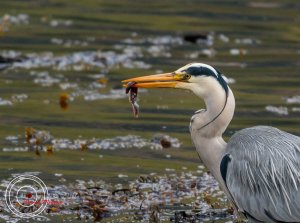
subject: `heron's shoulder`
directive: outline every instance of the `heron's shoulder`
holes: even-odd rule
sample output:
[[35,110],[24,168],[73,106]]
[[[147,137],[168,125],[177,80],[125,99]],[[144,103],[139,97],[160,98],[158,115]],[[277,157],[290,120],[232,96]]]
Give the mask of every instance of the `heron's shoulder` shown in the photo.
[[277,150],[288,149],[296,150],[300,153],[300,137],[278,129],[270,126],[254,126],[254,127],[243,129],[235,133],[230,139],[227,145],[228,149],[238,149],[236,148],[243,149],[260,150],[270,148]]
[[236,137],[246,136],[259,135],[267,136],[280,135],[286,133],[274,127],[268,126],[264,126],[260,125],[262,126],[255,126],[243,129],[236,132],[233,136]]
[[298,157],[300,157],[300,137],[280,130],[276,128],[268,126],[254,126],[256,127],[247,128],[239,131],[234,134],[230,139],[227,145],[227,152],[231,154],[244,154],[242,155],[248,154],[249,156],[260,155],[260,156],[264,154],[267,155],[273,154],[272,158],[276,156],[280,157],[283,151],[285,155],[289,155],[293,157],[297,154]]

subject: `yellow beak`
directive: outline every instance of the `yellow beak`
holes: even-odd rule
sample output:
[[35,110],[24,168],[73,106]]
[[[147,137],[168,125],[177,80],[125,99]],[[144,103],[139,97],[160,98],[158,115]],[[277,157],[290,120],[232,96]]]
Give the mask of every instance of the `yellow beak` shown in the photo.
[[133,87],[144,88],[175,88],[179,81],[183,80],[182,75],[177,74],[173,73],[162,73],[164,74],[160,74],[144,76],[132,78],[125,80],[121,81],[125,84],[129,83],[130,82],[135,82],[137,83],[133,85]]

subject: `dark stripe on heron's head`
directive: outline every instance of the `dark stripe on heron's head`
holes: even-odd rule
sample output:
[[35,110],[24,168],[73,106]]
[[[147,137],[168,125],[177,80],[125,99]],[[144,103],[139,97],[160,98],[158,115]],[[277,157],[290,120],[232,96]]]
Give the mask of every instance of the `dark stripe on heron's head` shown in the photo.
[[193,76],[204,76],[202,75],[208,76],[212,76],[216,77],[217,74],[213,71],[210,69],[206,67],[200,66],[201,67],[192,66],[188,68],[187,67],[186,72],[189,74]]
[[218,74],[218,78],[217,79],[219,83],[220,83],[224,90],[225,90],[226,94],[228,94],[228,87],[227,83],[222,76],[222,75],[217,69]]
[[185,71],[192,76],[196,76],[194,77],[201,76],[210,76],[216,79],[220,84],[225,91],[227,96],[228,90],[228,86],[226,82],[223,78],[221,73],[219,71],[215,70],[215,71],[207,67],[201,66],[190,66],[192,67],[188,67]]

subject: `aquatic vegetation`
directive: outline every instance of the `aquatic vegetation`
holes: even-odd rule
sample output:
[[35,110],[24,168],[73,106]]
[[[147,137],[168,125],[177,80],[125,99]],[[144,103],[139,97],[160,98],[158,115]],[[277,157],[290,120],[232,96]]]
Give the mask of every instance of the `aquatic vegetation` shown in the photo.
[[[218,185],[214,179],[209,175],[205,173],[199,175],[193,171],[186,170],[179,172],[167,173],[164,175],[157,175],[155,172],[148,175],[142,175],[138,178],[134,180],[127,180],[127,176],[121,173],[117,176],[123,180],[123,183],[111,184],[101,180],[77,180],[68,184],[58,184],[48,187],[48,201],[52,202],[45,210],[37,221],[42,221],[53,215],[75,216],[78,220],[89,219],[96,221],[106,218],[116,217],[122,221],[122,214],[129,214],[130,217],[126,219],[126,222],[132,220],[148,221],[159,216],[160,220],[169,220],[173,221],[181,215],[185,214],[184,218],[188,217],[199,221],[203,221],[207,218],[216,220],[221,217],[224,219],[233,219],[233,216],[224,194],[219,191]],[[4,205],[0,218],[5,219],[9,218],[9,211]],[[1,179],[0,193],[8,185],[9,179]],[[60,178],[64,175],[59,173],[54,173],[55,177]],[[18,216],[10,217],[12,221],[18,219]],[[35,172],[30,175],[38,175],[41,173]],[[1,197],[0,203],[5,202]],[[12,177],[18,176],[18,174],[14,174]]]
[[[19,136],[7,136],[6,139],[8,141],[15,147],[7,147],[3,148],[3,151],[8,152],[28,151],[32,150],[36,150],[37,155],[41,155],[39,151],[44,151],[48,154],[52,154],[56,150],[67,149],[84,151],[97,149],[98,150],[109,150],[124,149],[135,148],[140,149],[145,148],[149,148],[153,150],[161,150],[165,148],[180,148],[182,144],[178,139],[170,136],[169,135],[159,134],[154,135],[151,139],[146,139],[136,135],[118,136],[113,138],[99,139],[95,138],[89,139],[78,139],[72,140],[65,138],[55,138],[47,131],[41,130],[37,130],[28,126],[25,130],[25,142],[23,143]],[[63,94],[62,97],[66,97]],[[65,109],[64,107],[61,108]]]

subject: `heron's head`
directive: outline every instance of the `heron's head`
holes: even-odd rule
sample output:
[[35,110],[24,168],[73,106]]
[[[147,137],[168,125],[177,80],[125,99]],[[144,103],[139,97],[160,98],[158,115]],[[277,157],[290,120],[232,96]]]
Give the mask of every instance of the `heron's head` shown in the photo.
[[129,79],[123,81],[123,83],[136,82],[134,87],[143,88],[178,88],[187,89],[193,91],[197,95],[205,97],[205,95],[213,93],[212,91],[216,89],[224,90],[227,96],[228,90],[228,86],[221,73],[211,66],[206,64],[200,63],[190,63],[180,68],[173,72],[160,74],[137,77]]

